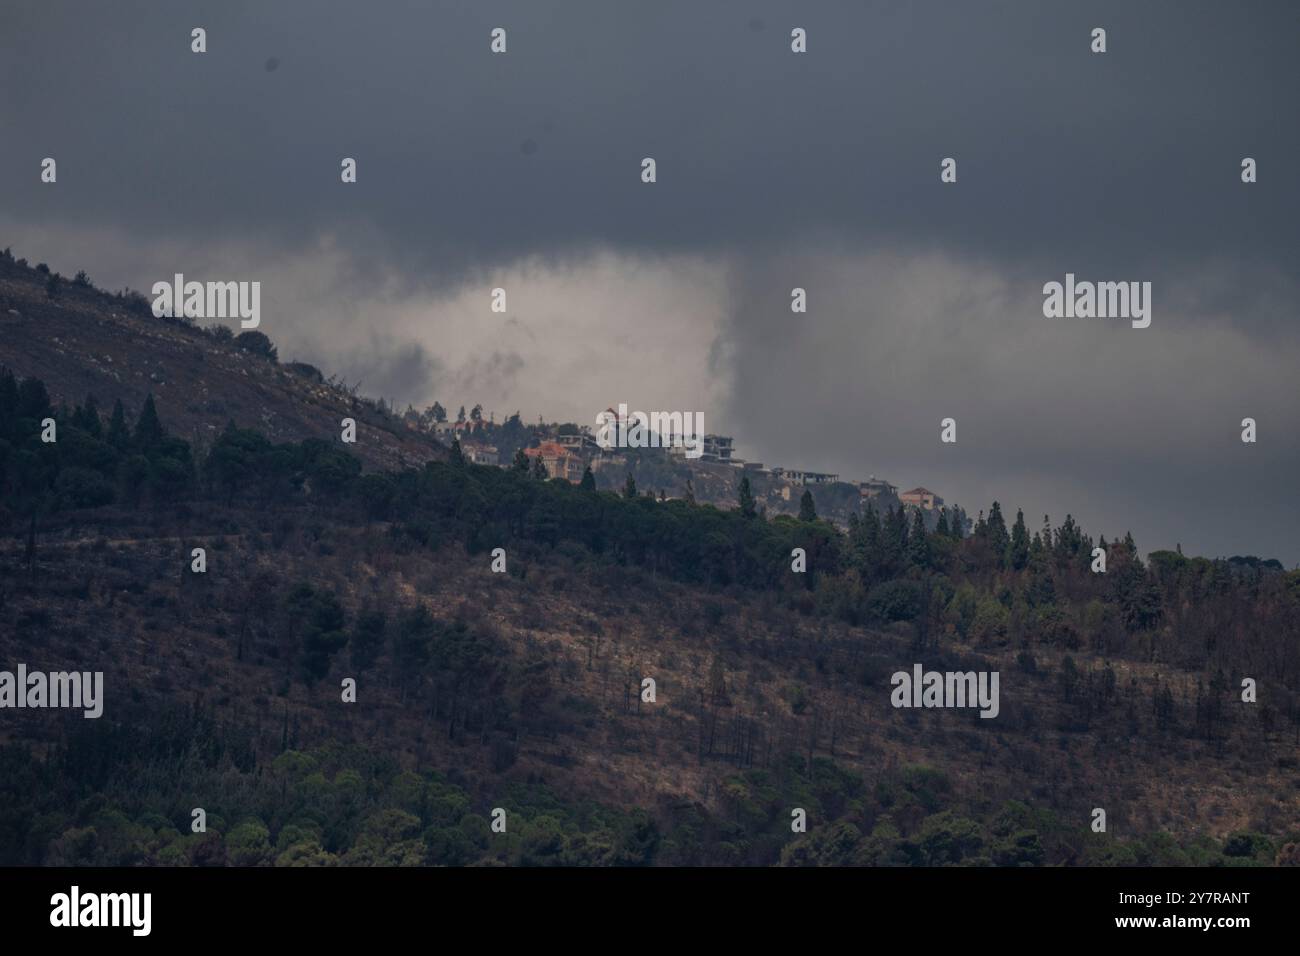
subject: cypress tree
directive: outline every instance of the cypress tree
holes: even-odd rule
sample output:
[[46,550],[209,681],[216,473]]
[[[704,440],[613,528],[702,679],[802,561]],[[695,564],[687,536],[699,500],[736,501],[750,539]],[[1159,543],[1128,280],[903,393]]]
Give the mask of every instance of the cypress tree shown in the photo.
[[80,427],[94,438],[101,438],[103,430],[96,401],[93,395],[88,395],[85,405],[80,409],[81,419]]
[[1010,544],[1010,538],[999,503],[995,500],[992,504],[987,521],[987,534],[989,543],[1001,566],[1005,566]]
[[116,449],[121,450],[125,449],[129,443],[130,438],[125,419],[124,408],[119,398],[114,405],[107,434],[107,442]]
[[133,437],[134,444],[142,451],[149,451],[161,444],[165,436],[162,426],[157,414],[152,393],[148,393],[135,427]]
[[756,505],[749,480],[748,476],[742,476],[738,492],[738,498],[739,508],[742,515],[747,518],[753,518],[756,514]]
[[869,502],[862,524],[862,552],[863,558],[862,569],[865,576],[869,579],[875,579],[883,562],[883,556],[881,546],[882,529],[879,517],[873,505]]
[[1008,554],[1010,567],[1016,570],[1022,570],[1028,562],[1030,544],[1022,510],[1018,510],[1016,520],[1013,526],[1010,538]]
[[904,508],[895,509],[891,507],[886,516],[883,526],[882,555],[884,562],[883,570],[892,573],[901,567],[906,556],[907,536],[907,520]]
[[930,558],[930,552],[922,512],[918,509],[913,512],[913,518],[907,544],[908,563],[913,566],[920,567],[928,567]]

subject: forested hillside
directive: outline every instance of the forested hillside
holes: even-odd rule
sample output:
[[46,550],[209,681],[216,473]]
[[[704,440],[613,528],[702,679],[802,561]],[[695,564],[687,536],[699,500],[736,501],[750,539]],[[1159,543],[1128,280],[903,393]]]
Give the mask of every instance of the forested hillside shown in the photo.
[[[1210,560],[1093,539],[1072,521],[1009,519],[995,502],[967,537],[899,511],[866,512],[844,533],[812,514],[767,520],[743,497],[732,510],[595,490],[451,459],[373,472],[336,439],[279,442],[232,421],[201,450],[168,431],[154,396],[54,405],[39,378],[0,374],[0,664],[105,672],[105,716],[88,721],[78,712],[0,710],[0,863],[351,864],[386,863],[813,864],[1299,863],[1300,573],[1257,559]],[[892,708],[890,675],[918,662],[931,669],[1000,671],[1001,713]],[[497,807],[512,821],[505,835],[488,827]],[[207,832],[191,833],[192,809],[205,809]],[[1089,828],[1096,807],[1109,815],[1105,834]],[[1095,546],[1107,553],[1105,574],[1090,570]],[[806,811],[807,833],[792,832],[793,810]],[[1245,678],[1257,682],[1257,702],[1242,701]],[[356,680],[355,704],[339,693],[346,679]],[[791,570],[796,548],[806,554],[806,572]]]

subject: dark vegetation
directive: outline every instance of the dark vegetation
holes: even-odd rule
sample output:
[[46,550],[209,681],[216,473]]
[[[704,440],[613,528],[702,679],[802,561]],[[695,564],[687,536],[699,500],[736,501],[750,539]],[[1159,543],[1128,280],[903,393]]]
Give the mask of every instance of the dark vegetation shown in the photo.
[[[581,487],[452,459],[400,471],[368,472],[340,443],[314,439],[280,444],[231,423],[202,454],[164,429],[151,395],[140,408],[54,407],[41,381],[0,372],[0,525],[16,546],[4,555],[0,608],[4,661],[37,658],[68,602],[102,600],[196,628],[213,621],[219,668],[265,675],[283,699],[283,727],[179,686],[150,697],[141,691],[99,722],[71,718],[46,742],[16,738],[0,753],[0,863],[321,864],[325,863],[820,864],[1296,863],[1296,744],[1300,742],[1300,573],[1254,558],[1208,560],[1160,550],[1141,560],[1132,538],[1095,542],[1070,519],[1030,530],[1021,514],[1009,524],[996,502],[965,537],[942,514],[935,531],[904,511],[855,515],[846,534],[818,518],[810,498],[795,516],[766,520],[743,495],[735,510]],[[283,574],[247,574],[229,594],[136,567],[93,586],[56,574],[56,548],[78,529],[132,519],[252,562],[267,545],[282,555]],[[1254,768],[1257,801],[1232,816],[1242,824],[1219,834],[1171,831],[1139,819],[1112,838],[1089,833],[1087,811],[1103,792],[1135,798],[1131,777],[1151,753],[1223,777],[1234,754]],[[556,615],[574,658],[560,662],[534,634],[505,628],[465,600],[374,600],[325,568],[462,553],[477,567],[500,546],[510,565],[489,601],[516,602],[521,617],[537,628]],[[1003,718],[882,710],[892,669],[913,659],[934,667],[1002,666]],[[589,795],[548,781],[545,762],[562,768],[577,758],[565,741],[653,766],[706,768],[691,795]],[[404,758],[398,730],[380,747],[342,742],[337,678],[362,674],[447,741]],[[644,730],[635,654],[597,656],[624,625],[566,616],[618,601],[658,628],[655,674],[682,687],[654,739]],[[960,766],[1016,766],[1001,794],[961,779]],[[1058,790],[1056,766],[1097,785],[1078,793]],[[508,838],[487,829],[494,806],[511,813]],[[189,833],[189,810],[206,807],[209,833]],[[1242,677],[1259,681],[1260,703],[1240,703]],[[808,811],[809,833],[790,833],[791,807]],[[1107,550],[1107,574],[1089,571],[1094,545]],[[806,550],[808,573],[791,574],[792,549]],[[448,569],[460,595],[479,581]],[[42,442],[43,420],[54,419],[58,441]],[[91,556],[112,562],[112,551],[83,541]],[[188,563],[188,547],[170,552],[173,569]],[[465,768],[444,747],[478,755]],[[564,614],[546,609],[577,589]],[[699,667],[672,659],[704,651]],[[868,729],[863,713],[885,715]]]

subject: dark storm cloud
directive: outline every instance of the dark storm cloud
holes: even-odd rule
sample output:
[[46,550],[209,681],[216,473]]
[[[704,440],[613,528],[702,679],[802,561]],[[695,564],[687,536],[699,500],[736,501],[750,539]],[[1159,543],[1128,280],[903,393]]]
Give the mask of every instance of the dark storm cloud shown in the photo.
[[[449,294],[525,257],[562,274],[595,250],[627,257],[689,256],[728,267],[731,292],[708,359],[731,391],[711,420],[737,433],[747,454],[773,462],[923,482],[975,509],[995,496],[1035,511],[1072,509],[1109,534],[1132,526],[1144,548],[1182,544],[1215,554],[1257,549],[1295,562],[1300,503],[1257,490],[1294,488],[1300,451],[1294,393],[1300,189],[1290,167],[1299,150],[1300,8],[1291,3],[789,2],[297,2],[212,4],[8,2],[0,42],[0,214],[20,255],[25,236],[57,236],[59,228],[114,231],[121,243],[182,251],[208,243],[206,263],[243,244],[310,259],[323,235],[347,252],[327,278],[352,302],[315,340],[305,319],[289,331],[303,355],[328,356],[390,397],[429,391],[431,381],[511,390],[526,364],[533,383],[548,374],[539,353],[563,346],[537,326],[538,343],[443,363],[430,359],[448,339],[390,361],[350,349],[356,323],[388,320],[359,301],[382,274],[385,299]],[[1087,279],[1152,281],[1155,311],[1151,330],[1045,323],[1040,288],[1069,271]],[[141,286],[156,276],[105,247],[105,262],[50,263]],[[655,331],[612,332],[604,361],[625,363],[631,376],[654,372],[615,344]],[[937,446],[937,419],[951,413],[961,420],[959,446]],[[1262,421],[1259,446],[1232,445],[1244,415]],[[38,183],[41,157],[60,160],[57,189]],[[789,289],[809,288],[810,314],[790,314]],[[489,54],[489,30],[508,29],[509,53]],[[358,159],[359,183],[338,182],[342,157]],[[807,28],[809,54],[790,53],[791,27]],[[1259,183],[1240,183],[1241,157],[1259,160]],[[189,52],[191,27],[208,29],[208,54]],[[958,183],[939,184],[939,161],[957,158]],[[642,157],[658,160],[658,183],[639,182]],[[1109,52],[1091,54],[1089,32],[1106,27]],[[410,308],[392,349],[418,336]]]
[[[1287,166],[1300,144],[1294,116],[1300,12],[1292,4],[790,3],[764,2],[236,3],[199,6],[134,2],[99,4],[11,1],[0,49],[6,205],[18,215],[131,224],[148,233],[275,234],[288,243],[356,224],[369,252],[432,277],[527,252],[589,242],[680,249],[829,228],[881,244],[918,243],[1111,271],[1224,253],[1249,260],[1296,261],[1298,187]],[[54,196],[32,173],[44,155],[62,157],[61,185]],[[1261,182],[1243,193],[1236,170],[1243,154],[1261,160]],[[337,180],[342,156],[359,159],[360,183],[346,191]],[[958,187],[936,189],[939,159],[959,161]],[[651,190],[639,183],[639,160],[649,154],[659,162],[659,183]],[[789,53],[789,28],[809,30],[809,54]],[[509,53],[488,53],[489,29],[509,30]],[[1108,28],[1110,52],[1089,52],[1089,29]],[[207,28],[209,53],[190,53],[189,30]]]
[[493,350],[489,355],[476,358],[467,364],[458,375],[458,386],[471,393],[489,384],[498,389],[503,398],[508,398],[512,392],[514,381],[527,364],[523,357],[512,351],[505,353]]
[[419,402],[431,384],[442,371],[442,363],[435,357],[428,354],[421,344],[407,343],[387,350],[376,350],[359,360],[353,365],[355,381],[348,380],[348,385],[356,385],[361,393],[380,395],[400,410],[410,403]]
[[[1197,297],[1157,308],[1151,329],[1133,331],[1126,322],[1044,320],[1038,290],[991,264],[943,255],[874,254],[822,245],[813,252],[785,251],[753,259],[734,271],[732,319],[725,334],[734,367],[754,372],[734,375],[728,418],[747,439],[740,453],[754,459],[863,477],[871,472],[903,483],[924,485],[975,513],[997,498],[1010,513],[1022,506],[1033,528],[1049,513],[1058,524],[1067,511],[1110,539],[1131,529],[1143,550],[1183,545],[1189,553],[1259,553],[1296,561],[1297,508],[1288,494],[1270,495],[1262,489],[1292,487],[1300,470],[1300,411],[1296,398],[1297,333],[1261,341],[1197,311]],[[788,306],[792,274],[809,290],[808,315],[792,316]],[[1238,440],[1244,416],[1268,423],[1269,437],[1251,446]],[[957,422],[957,443],[940,443],[940,422],[949,416]]]

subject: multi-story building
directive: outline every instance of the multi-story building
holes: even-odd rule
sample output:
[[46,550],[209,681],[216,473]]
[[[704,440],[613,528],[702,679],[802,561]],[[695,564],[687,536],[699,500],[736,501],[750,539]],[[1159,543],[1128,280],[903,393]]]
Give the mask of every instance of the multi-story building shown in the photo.
[[943,499],[932,492],[922,487],[917,487],[899,495],[899,500],[905,505],[910,505],[927,510],[933,510],[943,506]]
[[498,447],[475,442],[466,442],[462,447],[462,452],[467,460],[476,464],[491,465],[496,466],[500,464]]
[[599,451],[599,446],[595,438],[584,425],[578,432],[560,433],[554,437],[554,442],[576,454],[585,455],[593,454]]
[[859,491],[862,498],[874,498],[883,495],[897,496],[897,487],[882,479],[878,479],[872,474],[866,481],[858,482]]
[[705,435],[703,440],[701,460],[725,463],[729,463],[732,457],[734,440],[731,436],[711,435]]
[[773,467],[772,474],[788,482],[799,485],[822,484],[828,484],[838,482],[839,478],[838,474],[789,469]]
[[583,458],[554,441],[545,441],[535,448],[525,449],[525,454],[531,461],[540,458],[550,478],[563,478],[572,483],[580,483],[586,466]]

